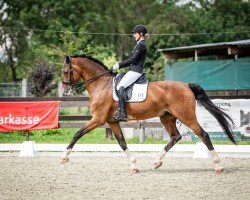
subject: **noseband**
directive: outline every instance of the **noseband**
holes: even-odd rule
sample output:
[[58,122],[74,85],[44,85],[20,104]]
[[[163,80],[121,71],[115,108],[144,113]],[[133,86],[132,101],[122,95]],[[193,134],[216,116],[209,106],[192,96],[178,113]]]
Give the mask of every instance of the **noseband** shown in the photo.
[[[73,71],[74,70],[77,72],[73,67],[71,63],[70,61],[69,63],[65,64],[69,66],[69,70],[66,71],[68,72],[64,71],[62,72],[67,73],[68,80],[66,81],[62,81],[62,83],[70,86],[73,86],[75,81],[74,82]],[[64,66],[63,70],[65,68]]]

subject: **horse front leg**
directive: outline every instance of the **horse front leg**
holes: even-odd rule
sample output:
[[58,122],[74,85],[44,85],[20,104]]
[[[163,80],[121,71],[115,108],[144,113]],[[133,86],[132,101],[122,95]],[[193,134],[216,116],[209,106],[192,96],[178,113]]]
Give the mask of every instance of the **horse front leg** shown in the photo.
[[120,128],[119,122],[114,122],[116,123],[111,122],[113,123],[108,123],[118,142],[120,146],[126,154],[128,159],[129,159],[131,167],[130,168],[132,173],[138,173],[139,171],[136,166],[136,160],[133,155],[129,150],[127,146],[127,144],[124,138],[121,127]]
[[92,118],[91,121],[88,122],[85,127],[81,128],[73,137],[73,138],[70,143],[67,147],[61,158],[60,163],[65,163],[69,161],[69,157],[68,156],[71,152],[73,148],[76,143],[82,136],[96,128],[103,125],[104,123],[100,122],[100,120],[96,120],[96,118]]

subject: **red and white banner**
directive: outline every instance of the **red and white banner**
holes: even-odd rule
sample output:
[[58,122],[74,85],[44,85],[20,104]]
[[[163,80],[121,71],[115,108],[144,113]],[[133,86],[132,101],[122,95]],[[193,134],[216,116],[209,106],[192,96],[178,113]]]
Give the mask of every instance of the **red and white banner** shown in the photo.
[[17,131],[26,130],[24,131],[33,130],[40,130],[45,129],[58,128],[58,121],[59,105],[59,101],[43,101],[39,102],[0,102],[0,132],[6,132]]

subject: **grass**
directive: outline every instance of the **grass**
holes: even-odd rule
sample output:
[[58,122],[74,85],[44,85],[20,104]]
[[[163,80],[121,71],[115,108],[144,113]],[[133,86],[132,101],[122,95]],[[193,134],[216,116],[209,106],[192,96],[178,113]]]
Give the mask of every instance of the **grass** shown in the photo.
[[[79,129],[72,128],[70,129],[58,129],[43,131],[31,131],[29,135],[29,139],[30,141],[34,141],[37,143],[69,143],[73,137],[74,135]],[[100,128],[93,131],[87,134],[81,138],[78,142],[79,143],[106,143],[105,133],[105,129]],[[14,132],[12,133],[0,133],[0,143],[21,143],[26,140],[25,133],[26,132]]]
[[[63,129],[57,129],[38,131],[31,131],[30,134],[29,139],[30,141],[34,141],[37,143],[55,143],[59,144],[61,143],[66,144],[70,142],[74,135],[79,129],[74,128],[70,128],[66,129],[67,128]],[[80,144],[117,144],[117,140],[107,140],[105,136],[105,129],[103,128],[98,128],[93,131],[87,134],[80,139],[77,143]],[[0,143],[21,143],[26,140],[25,133],[26,132],[14,132],[12,133],[0,133]],[[165,144],[168,142],[161,139],[154,139],[148,138],[142,143],[145,144]],[[128,144],[140,144],[139,139],[138,137],[134,137],[134,138],[126,140]],[[213,141],[213,144],[219,144],[228,145],[233,144],[229,141]],[[197,142],[191,141],[179,141],[178,144],[194,144]],[[238,144],[241,145],[250,145],[250,141],[239,141]]]

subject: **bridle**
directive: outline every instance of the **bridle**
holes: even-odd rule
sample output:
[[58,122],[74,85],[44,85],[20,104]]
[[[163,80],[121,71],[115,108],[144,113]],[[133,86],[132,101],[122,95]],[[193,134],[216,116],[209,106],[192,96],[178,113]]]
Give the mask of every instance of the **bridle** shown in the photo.
[[[69,63],[64,63],[63,72],[63,73],[67,73],[68,75],[68,79],[66,81],[62,81],[62,83],[68,85],[69,89],[69,92],[66,92],[68,93],[63,95],[72,95],[73,89],[75,88],[76,84],[75,80],[74,79],[73,73],[74,71],[80,75],[80,77],[82,77],[83,78],[81,73],[73,67],[72,62],[71,64],[71,60],[70,59]],[[88,85],[96,80],[100,77],[113,71],[112,70],[111,68],[110,70],[106,71],[91,78],[87,80],[82,79],[84,80],[82,84],[81,83],[81,87],[83,84]],[[65,65],[69,67],[67,68],[70,70],[64,71],[65,67],[65,66]]]

